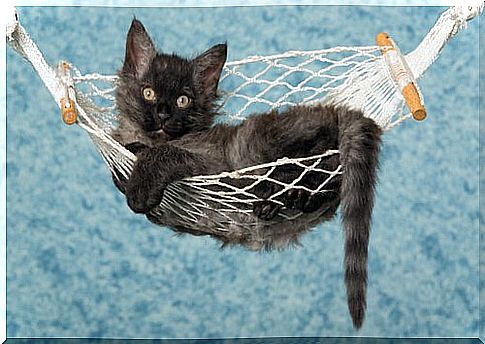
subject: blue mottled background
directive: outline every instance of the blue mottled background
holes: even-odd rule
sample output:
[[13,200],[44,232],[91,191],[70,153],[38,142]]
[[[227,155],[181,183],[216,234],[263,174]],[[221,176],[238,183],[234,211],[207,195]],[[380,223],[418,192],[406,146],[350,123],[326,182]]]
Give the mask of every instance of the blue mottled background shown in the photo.
[[[55,103],[31,68],[10,50],[7,54],[7,336],[12,337],[131,337],[342,336],[356,335],[347,312],[342,272],[343,242],[338,220],[321,226],[303,239],[303,247],[280,252],[258,254],[239,249],[219,250],[217,243],[205,237],[175,237],[171,231],[153,225],[129,211],[121,194],[113,187],[109,173],[83,130],[63,125]],[[478,177],[479,173],[478,86],[478,25],[473,23],[452,42],[420,82],[430,117],[423,123],[409,122],[386,134],[370,246],[367,320],[358,335],[394,337],[405,336],[478,336]],[[315,49],[339,45],[369,45],[378,31],[392,32],[405,53],[415,47],[444,8],[318,7],[268,7],[183,9],[143,8],[20,8],[21,20],[52,64],[65,58],[86,72],[114,73],[123,60],[125,35],[133,15],[142,20],[161,49],[191,55],[217,42],[228,40],[230,61],[254,54],[270,54],[292,49]]]

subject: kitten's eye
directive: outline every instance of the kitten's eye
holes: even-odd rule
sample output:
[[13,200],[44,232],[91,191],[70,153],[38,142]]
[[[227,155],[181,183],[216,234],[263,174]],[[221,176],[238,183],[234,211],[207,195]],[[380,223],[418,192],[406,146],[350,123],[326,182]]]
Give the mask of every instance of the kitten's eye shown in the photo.
[[145,100],[150,101],[154,101],[156,97],[155,92],[151,87],[146,87],[142,89],[142,93]]
[[184,109],[188,107],[191,103],[191,99],[185,95],[181,95],[177,100],[177,106],[182,109]]

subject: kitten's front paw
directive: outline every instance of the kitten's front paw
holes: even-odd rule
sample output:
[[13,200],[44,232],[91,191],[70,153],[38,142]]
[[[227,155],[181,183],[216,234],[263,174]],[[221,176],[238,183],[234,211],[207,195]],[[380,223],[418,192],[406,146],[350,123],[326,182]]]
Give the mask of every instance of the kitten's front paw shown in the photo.
[[148,171],[143,166],[137,165],[134,170],[126,186],[126,190],[125,194],[127,199],[128,206],[136,213],[140,213],[147,214],[157,206],[162,200],[165,187],[166,184],[155,175],[141,172],[142,171]]
[[126,190],[126,196],[128,205],[135,213],[139,213],[146,214],[155,208],[162,201],[164,188],[153,188],[149,186],[149,183],[141,183],[137,185],[131,185],[130,182]]

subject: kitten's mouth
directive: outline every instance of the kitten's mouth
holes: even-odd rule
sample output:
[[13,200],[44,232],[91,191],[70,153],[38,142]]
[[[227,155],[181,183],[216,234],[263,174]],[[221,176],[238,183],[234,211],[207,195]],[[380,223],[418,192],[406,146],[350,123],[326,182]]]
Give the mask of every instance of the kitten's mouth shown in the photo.
[[178,124],[173,125],[163,124],[161,127],[147,131],[149,136],[154,137],[158,135],[166,135],[175,138],[182,135],[183,130],[182,125],[176,125]]
[[174,137],[174,138],[182,135],[184,129],[183,124],[177,121],[168,121],[170,122],[165,122],[162,126],[161,130],[168,135]]
[[152,137],[152,138],[157,136],[158,135],[165,135],[167,134],[164,129],[165,128],[161,127],[160,128],[149,130],[147,130],[147,132],[148,136]]

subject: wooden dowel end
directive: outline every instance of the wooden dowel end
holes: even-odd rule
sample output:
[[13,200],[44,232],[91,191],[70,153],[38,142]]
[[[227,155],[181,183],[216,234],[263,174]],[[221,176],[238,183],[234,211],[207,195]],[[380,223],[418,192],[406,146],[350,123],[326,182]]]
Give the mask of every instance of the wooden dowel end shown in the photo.
[[382,48],[381,50],[384,56],[388,57],[390,59],[392,53],[392,62],[388,63],[390,71],[395,81],[399,85],[405,85],[401,90],[403,96],[411,112],[414,119],[418,121],[422,121],[426,118],[427,114],[416,86],[409,74],[409,70],[398,50],[394,42],[391,38],[388,33],[382,32],[376,36],[376,42],[378,46]]
[[70,125],[75,124],[77,121],[77,112],[75,106],[75,104],[73,100],[67,100],[64,98],[61,99],[61,108],[62,118],[65,124]]

